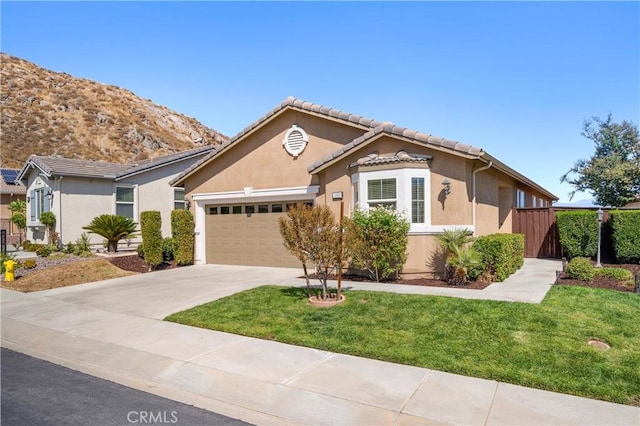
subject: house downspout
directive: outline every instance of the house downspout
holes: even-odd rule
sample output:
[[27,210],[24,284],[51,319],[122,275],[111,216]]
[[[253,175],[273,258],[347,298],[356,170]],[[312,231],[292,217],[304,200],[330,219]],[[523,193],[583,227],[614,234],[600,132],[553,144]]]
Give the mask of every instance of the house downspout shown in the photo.
[[476,227],[476,204],[477,206],[476,199],[476,174],[479,172],[484,171],[492,167],[492,160],[487,165],[473,171],[472,176],[473,197],[472,202],[472,221],[474,237],[477,232]]
[[62,213],[62,198],[61,183],[63,179],[63,176],[59,176],[58,179],[58,189],[57,187],[58,192],[59,206],[58,212],[59,218],[58,216],[59,231],[58,244],[60,245],[64,245],[62,235],[62,228],[63,230],[62,221],[63,216]]

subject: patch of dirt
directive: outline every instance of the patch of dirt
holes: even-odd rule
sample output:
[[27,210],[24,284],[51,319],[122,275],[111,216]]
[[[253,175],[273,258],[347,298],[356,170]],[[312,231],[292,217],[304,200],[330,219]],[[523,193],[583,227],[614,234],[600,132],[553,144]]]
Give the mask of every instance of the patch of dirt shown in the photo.
[[[556,283],[556,285],[569,285],[596,288],[626,292],[633,292],[635,285],[633,284],[628,284],[605,277],[596,277],[591,281],[584,281],[568,278],[565,273],[562,273]],[[602,266],[607,267],[622,268],[631,271],[634,276],[640,272],[640,264],[604,264],[603,262]]]
[[[490,283],[479,282],[475,281],[469,281],[464,285],[451,285],[444,281],[435,279],[421,278],[404,278],[406,279],[401,279],[386,281],[382,282],[385,284],[400,284],[407,285],[424,286],[465,289],[482,290],[490,285]],[[368,282],[376,282],[361,275],[343,274],[341,279],[345,281]],[[337,281],[337,275],[329,275],[329,280]],[[316,274],[311,274],[309,279],[317,279]]]
[[[149,272],[149,265],[145,261],[145,260],[136,254],[132,254],[134,255],[107,257],[107,258],[111,263],[121,269],[128,271],[142,273]],[[160,270],[171,269],[176,267],[175,261],[165,261],[154,270]]]

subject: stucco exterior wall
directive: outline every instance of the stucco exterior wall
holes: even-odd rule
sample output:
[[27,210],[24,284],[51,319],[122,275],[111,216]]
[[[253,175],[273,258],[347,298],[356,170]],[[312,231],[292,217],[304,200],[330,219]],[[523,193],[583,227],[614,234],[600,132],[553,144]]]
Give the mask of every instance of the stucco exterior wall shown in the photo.
[[[206,193],[242,190],[247,185],[256,189],[291,187],[318,184],[307,171],[307,167],[315,161],[325,156],[364,133],[364,131],[338,123],[327,125],[327,121],[305,114],[288,110],[275,120],[267,123],[236,145],[216,156],[214,161],[198,171],[185,182],[185,188],[188,193]],[[304,151],[296,158],[292,157],[281,144],[287,131],[295,123],[307,133],[309,141]]]

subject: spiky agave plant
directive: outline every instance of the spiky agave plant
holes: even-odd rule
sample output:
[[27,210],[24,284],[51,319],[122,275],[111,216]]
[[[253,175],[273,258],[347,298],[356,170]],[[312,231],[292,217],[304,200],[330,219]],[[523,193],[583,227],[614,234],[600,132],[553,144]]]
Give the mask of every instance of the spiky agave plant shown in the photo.
[[137,223],[131,219],[120,215],[104,214],[94,218],[91,223],[83,228],[91,233],[99,235],[105,238],[108,243],[108,252],[117,252],[117,246],[119,241],[123,239],[134,237],[136,231]]

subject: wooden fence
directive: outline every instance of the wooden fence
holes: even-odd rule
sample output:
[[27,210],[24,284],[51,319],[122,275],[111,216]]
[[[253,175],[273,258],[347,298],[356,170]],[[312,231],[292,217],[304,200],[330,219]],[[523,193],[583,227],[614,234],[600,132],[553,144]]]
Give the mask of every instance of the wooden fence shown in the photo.
[[541,208],[525,208],[513,209],[513,233],[520,233],[525,235],[525,257],[534,258],[560,258],[562,254],[556,224],[556,219],[555,212],[553,207],[545,207]]

